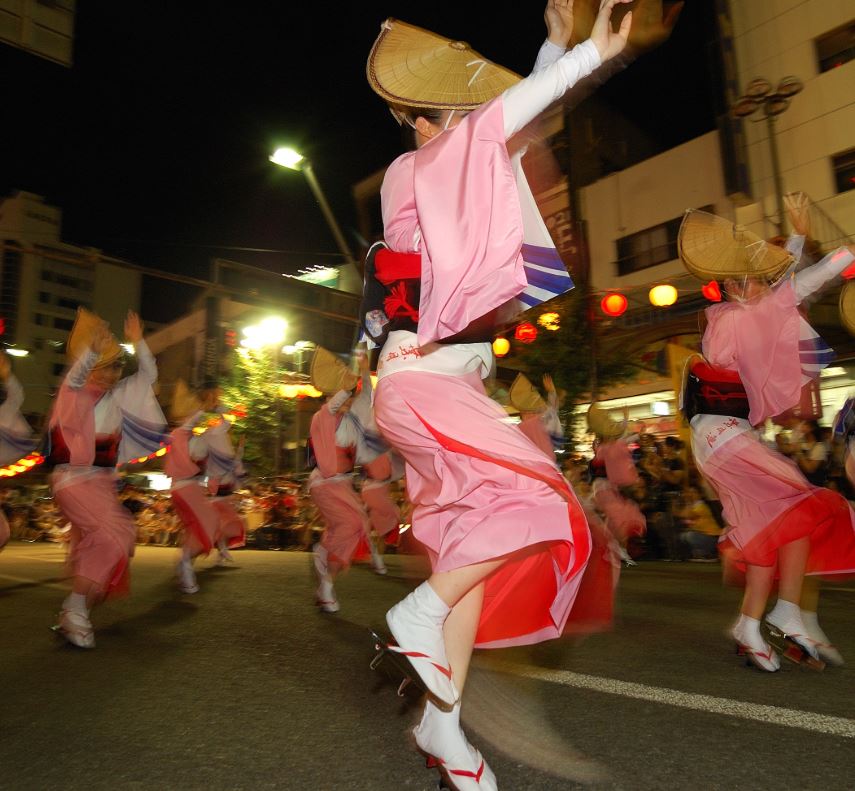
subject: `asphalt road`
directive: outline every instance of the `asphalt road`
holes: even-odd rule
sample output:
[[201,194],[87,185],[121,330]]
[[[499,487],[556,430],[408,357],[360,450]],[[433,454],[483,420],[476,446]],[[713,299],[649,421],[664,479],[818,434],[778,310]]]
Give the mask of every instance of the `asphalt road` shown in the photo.
[[[0,558],[0,789],[416,789],[436,789],[435,775],[411,748],[407,733],[418,717],[418,699],[396,697],[393,680],[367,667],[373,654],[368,628],[382,624],[384,611],[420,580],[425,570],[419,558],[391,556],[386,579],[357,566],[338,585],[342,611],[325,617],[314,610],[309,556],[301,553],[244,551],[236,553],[240,568],[200,571],[201,593],[180,596],[172,581],[175,549],[140,548],[133,562],[132,597],[100,607],[95,616],[97,648],[89,653],[63,645],[47,630],[64,594],[62,551],[56,544],[10,544]],[[718,565],[649,563],[623,571],[613,631],[518,649],[480,653],[465,696],[468,734],[494,768],[503,791],[570,789],[852,789],[855,785],[855,676],[852,665],[819,673],[789,664],[773,676],[742,666],[724,633],[735,612],[739,592],[722,587]],[[845,656],[855,663],[855,583],[833,583],[824,593],[820,619]]]

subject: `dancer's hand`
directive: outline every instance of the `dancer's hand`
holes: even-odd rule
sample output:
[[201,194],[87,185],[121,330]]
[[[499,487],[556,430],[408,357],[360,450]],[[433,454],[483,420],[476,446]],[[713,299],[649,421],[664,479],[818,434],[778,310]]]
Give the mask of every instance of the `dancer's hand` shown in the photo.
[[551,375],[545,374],[542,379],[543,385],[547,393],[555,393],[556,389]]
[[358,368],[361,374],[370,373],[370,368],[369,359],[367,354],[363,352],[358,352],[356,355],[357,360]]
[[92,351],[99,355],[106,350],[112,344],[112,334],[106,322],[103,322],[95,329],[90,346]]
[[633,1],[631,0],[602,0],[599,10],[592,29],[590,39],[596,47],[603,63],[621,53],[625,47],[627,43],[632,22],[632,12],[628,12],[624,17],[617,33],[613,32],[611,18],[615,6]]
[[811,224],[809,210],[810,202],[808,197],[802,192],[787,193],[783,198],[788,218],[796,234],[806,237],[810,235]]
[[[683,1],[674,3],[664,10],[663,0],[639,0],[634,9],[632,27],[629,35],[628,46],[638,55],[655,48],[665,42],[671,35],[684,5]],[[594,23],[594,15],[600,4],[600,0],[576,0],[574,8],[574,18],[573,41],[577,43],[584,40],[590,36]]]
[[131,343],[135,344],[141,341],[143,337],[143,328],[142,323],[138,315],[133,311],[129,309],[124,325],[125,338]]
[[548,33],[547,37],[550,43],[565,49],[569,46],[573,31],[573,6],[574,0],[548,0],[544,13],[544,18]]

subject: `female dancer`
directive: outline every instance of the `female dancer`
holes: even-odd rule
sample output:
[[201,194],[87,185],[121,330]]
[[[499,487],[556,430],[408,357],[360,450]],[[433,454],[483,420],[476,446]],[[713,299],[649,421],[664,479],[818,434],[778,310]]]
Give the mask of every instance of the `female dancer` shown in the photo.
[[525,375],[519,372],[509,391],[509,398],[512,405],[519,411],[521,420],[518,426],[520,430],[552,460],[555,460],[555,451],[563,445],[564,434],[558,413],[558,396],[551,376],[543,375],[543,384],[547,394],[547,401],[543,399]]
[[[388,288],[386,339],[379,357],[375,415],[382,434],[405,458],[408,494],[415,505],[413,532],[428,549],[434,570],[429,579],[387,613],[387,623],[398,645],[389,649],[407,655],[430,695],[414,739],[456,789],[496,789],[495,776],[460,729],[460,693],[464,687],[473,646],[495,647],[533,643],[560,635],[569,615],[590,550],[590,536],[581,507],[563,476],[521,432],[506,423],[504,410],[486,396],[481,380],[491,368],[490,329],[500,307],[529,292],[522,256],[524,218],[506,141],[581,78],[624,49],[632,18],[627,14],[617,34],[611,30],[611,14],[618,0],[603,0],[590,40],[565,55],[553,42],[543,45],[537,72],[521,82],[457,42],[451,42],[391,20],[386,22],[369,58],[368,75],[372,88],[388,101],[394,114],[414,127],[418,150],[401,156],[388,168],[381,193],[386,243],[391,250],[379,253],[377,279]],[[444,68],[443,86],[432,93],[433,73],[423,73],[422,85],[396,83],[396,58],[406,59],[408,40],[432,41],[441,69],[446,58],[459,64],[459,75]],[[559,8],[569,16],[569,2],[551,0],[546,19]],[[459,76],[458,100],[446,89]],[[524,251],[532,257],[547,251],[541,247]],[[544,66],[557,49],[558,59]]]
[[[313,560],[319,584],[316,593],[316,601],[322,612],[337,613],[340,608],[334,589],[334,581],[338,574],[348,568],[362,538],[369,535],[369,522],[365,509],[352,484],[355,451],[359,437],[358,422],[349,416],[356,379],[334,355],[319,347],[316,351],[312,366],[313,385],[323,392],[334,393],[313,417],[310,426],[310,440],[316,464],[309,478],[309,494],[323,517],[326,527],[322,539],[313,547]],[[325,361],[325,371],[319,374],[321,360]]]
[[[700,471],[718,491],[729,528],[720,545],[724,558],[745,573],[745,590],[739,619],[731,631],[740,651],[759,668],[771,672],[780,668],[779,658],[759,630],[771,589],[778,577],[778,601],[764,619],[772,634],[805,657],[839,663],[843,660],[827,640],[817,621],[818,588],[815,583],[805,584],[805,575],[824,575],[855,572],[855,515],[838,493],[811,485],[794,463],[765,446],[751,428],[798,405],[802,386],[818,375],[832,355],[797,309],[800,303],[852,266],[854,249],[842,248],[775,286],[756,273],[756,263],[773,254],[760,239],[744,247],[744,273],[723,278],[728,302],[711,306],[706,312],[708,323],[702,341],[705,360],[692,363],[682,404],[692,427],[694,457]],[[680,237],[694,226],[708,228],[716,218],[694,212],[687,215]],[[738,239],[740,231],[727,224],[720,234],[727,239]],[[692,255],[681,242],[681,254],[691,272]]]
[[[32,430],[19,411],[24,399],[24,390],[12,371],[9,357],[0,350],[0,382],[5,392],[5,397],[0,407],[0,466],[15,462],[34,450],[36,445],[32,437]],[[4,512],[0,507],[0,551],[10,539],[10,528]]]
[[[371,527],[382,545],[388,535],[398,528],[399,522],[398,507],[392,499],[390,488],[392,482],[398,480],[403,473],[402,465],[393,465],[393,459],[388,446],[379,434],[373,412],[373,388],[367,355],[362,354],[357,357],[361,376],[359,392],[352,402],[350,414],[358,423],[359,431],[355,448],[355,464],[360,467],[362,478],[360,495],[366,509]],[[384,576],[387,571],[382,555],[372,536],[368,534],[367,539],[375,572]]]
[[594,476],[592,484],[593,500],[596,507],[604,516],[606,524],[618,545],[620,558],[628,565],[635,565],[626,548],[629,538],[633,536],[640,537],[646,532],[646,519],[635,500],[624,495],[623,490],[636,485],[640,478],[625,437],[627,421],[626,415],[622,423],[615,422],[598,405],[594,404],[589,408],[588,417],[589,428],[596,435],[595,454],[592,465]]
[[212,504],[219,518],[215,539],[219,555],[217,565],[227,565],[235,562],[229,550],[245,545],[246,530],[245,522],[234,507],[233,495],[244,472],[242,461],[243,451],[243,437],[235,448],[230,437],[231,422],[226,415],[226,410],[220,403],[220,388],[211,386],[202,391],[202,398],[214,406],[210,410],[220,415],[220,421],[207,428],[200,438],[205,447],[207,484]]
[[210,394],[206,392],[206,403],[190,390],[182,379],[176,383],[171,412],[171,418],[175,426],[170,435],[170,451],[165,458],[164,471],[171,479],[171,495],[174,508],[184,527],[184,538],[176,571],[179,590],[187,594],[197,593],[199,589],[193,565],[195,558],[209,553],[217,540],[221,520],[203,485],[207,453],[204,441],[194,435],[193,431],[206,411],[214,407]]
[[156,362],[143,339],[142,325],[138,316],[130,310],[125,323],[125,337],[134,345],[139,371],[120,381],[123,365],[122,350],[104,321],[81,308],[68,340],[67,349],[74,362],[61,385],[50,420],[51,449],[49,463],[55,466],[51,481],[55,501],[72,528],[70,559],[73,571],[72,593],[64,600],[56,629],[68,642],[83,648],[94,648],[94,633],[89,615],[91,608],[107,596],[127,590],[129,561],[135,546],[136,527],[130,512],[122,507],[115,490],[115,466],[158,449],[166,424],[152,388],[157,379]]

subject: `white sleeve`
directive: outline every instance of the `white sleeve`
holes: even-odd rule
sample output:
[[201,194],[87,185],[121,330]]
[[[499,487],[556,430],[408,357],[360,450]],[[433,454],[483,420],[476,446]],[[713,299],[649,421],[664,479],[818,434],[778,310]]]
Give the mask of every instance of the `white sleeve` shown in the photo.
[[554,44],[546,38],[539,51],[533,69],[532,73],[536,73],[540,71],[558,60],[566,54],[567,49]]
[[846,247],[842,247],[828,255],[819,262],[803,269],[794,275],[794,284],[797,300],[801,302],[811,295],[819,291],[831,281],[838,276],[851,265],[855,258]]
[[98,355],[90,349],[87,349],[73,364],[66,375],[66,383],[73,389],[79,389],[84,386],[90,373],[98,359]]
[[797,263],[801,257],[803,248],[805,242],[805,238],[803,235],[791,234],[786,243],[785,248],[794,258]]
[[341,390],[331,397],[327,404],[329,410],[331,414],[335,415],[348,399],[351,395],[350,391],[345,390]]
[[24,391],[17,377],[10,372],[5,382],[6,397],[0,408],[0,414],[16,414],[20,409],[24,400]]
[[154,384],[157,380],[158,376],[156,361],[149,348],[143,339],[134,345],[138,363],[138,371],[136,375],[145,380],[150,384]]
[[505,137],[509,138],[529,123],[553,102],[558,99],[578,81],[588,75],[601,64],[601,58],[595,45],[589,40],[577,46],[553,63],[537,71],[505,91],[502,95]]

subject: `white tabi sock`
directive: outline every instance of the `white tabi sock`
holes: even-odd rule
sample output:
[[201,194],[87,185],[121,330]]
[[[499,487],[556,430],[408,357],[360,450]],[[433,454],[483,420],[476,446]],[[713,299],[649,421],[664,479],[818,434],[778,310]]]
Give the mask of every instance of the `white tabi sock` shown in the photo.
[[63,602],[63,609],[80,613],[88,618],[89,612],[86,602],[86,594],[70,593]]
[[421,611],[439,624],[442,625],[449,614],[451,609],[439,596],[426,580],[414,590],[410,595],[415,603]]
[[797,604],[778,598],[775,606],[767,615],[765,619],[779,626],[795,622],[797,624],[801,623],[801,613]]
[[760,621],[744,614],[740,614],[739,618],[733,629],[733,632],[737,639],[744,644],[754,646],[766,644],[760,631]]

